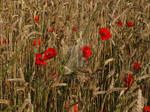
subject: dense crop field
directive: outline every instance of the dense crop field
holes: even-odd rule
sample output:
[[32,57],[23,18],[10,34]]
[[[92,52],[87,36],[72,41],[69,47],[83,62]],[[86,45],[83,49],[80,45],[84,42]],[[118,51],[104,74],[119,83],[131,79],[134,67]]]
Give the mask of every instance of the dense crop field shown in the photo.
[[150,112],[150,31],[150,0],[0,0],[0,112]]

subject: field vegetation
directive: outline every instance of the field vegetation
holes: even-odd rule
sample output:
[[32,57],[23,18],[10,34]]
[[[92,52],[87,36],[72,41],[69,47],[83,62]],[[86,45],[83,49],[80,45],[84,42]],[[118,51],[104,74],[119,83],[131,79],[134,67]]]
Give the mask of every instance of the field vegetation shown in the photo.
[[0,112],[150,112],[150,29],[150,0],[0,0]]

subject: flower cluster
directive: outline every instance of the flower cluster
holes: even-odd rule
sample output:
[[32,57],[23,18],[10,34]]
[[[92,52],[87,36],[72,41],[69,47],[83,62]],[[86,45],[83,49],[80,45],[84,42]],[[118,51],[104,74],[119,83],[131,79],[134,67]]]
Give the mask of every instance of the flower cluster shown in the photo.
[[91,49],[89,46],[85,46],[81,48],[83,52],[84,57],[88,60],[89,56],[90,58],[92,54]]
[[53,58],[56,54],[56,50],[53,48],[49,48],[45,51],[44,52],[45,55],[43,59],[46,60]]
[[138,62],[135,62],[134,65],[134,70],[136,70],[141,69],[141,68]]
[[[72,112],[78,112],[79,108],[78,110],[78,105],[74,105],[73,108],[74,111]],[[69,108],[68,107],[66,104],[65,107],[67,109],[68,108],[68,110],[71,111],[71,108]]]
[[50,27],[49,31],[52,32],[54,31],[54,28],[52,27]]
[[131,21],[127,21],[126,23],[128,27],[131,27],[135,25],[131,22]]
[[37,16],[35,16],[34,19],[35,22],[39,22],[40,20],[41,19]]
[[[126,24],[128,27],[133,27],[134,25],[131,21],[127,21]],[[123,25],[122,21],[120,20],[118,20],[116,24],[117,24],[118,27],[122,27]],[[114,16],[115,18],[118,17],[118,14],[115,14]]]
[[134,80],[131,74],[130,73],[128,77],[124,79],[125,85],[125,87],[129,87],[127,88],[131,87],[134,81]]
[[[129,87],[127,88],[131,87],[134,81],[134,79],[130,73],[129,76],[125,78],[124,77],[125,87]],[[138,62],[135,62],[133,67],[135,71],[136,70],[141,69],[141,68]]]
[[42,66],[46,65],[46,62],[45,61],[52,58],[56,55],[56,50],[54,48],[50,48],[45,51],[44,52],[44,56],[42,59],[42,54],[40,53],[36,54],[36,59],[35,64],[38,65],[42,65]]
[[46,63],[42,57],[42,55],[43,54],[40,53],[36,54],[36,59],[35,64],[38,65],[42,65],[42,66],[46,65]]
[[75,25],[73,28],[73,31],[77,31],[77,27]]
[[[133,27],[134,25],[131,21],[127,21],[126,24],[128,27]],[[117,23],[118,28],[119,27],[122,27],[123,25],[123,23],[119,20]]]
[[[39,39],[37,40],[35,39],[33,40],[33,46],[36,46],[37,45],[37,42],[38,42],[38,45],[40,46],[42,44],[42,41]],[[36,41],[38,41],[36,42]]]
[[99,28],[99,32],[101,36],[101,40],[106,40],[111,38],[112,36],[109,29],[105,28]]
[[122,27],[123,23],[119,20],[117,23],[118,28],[119,27]]

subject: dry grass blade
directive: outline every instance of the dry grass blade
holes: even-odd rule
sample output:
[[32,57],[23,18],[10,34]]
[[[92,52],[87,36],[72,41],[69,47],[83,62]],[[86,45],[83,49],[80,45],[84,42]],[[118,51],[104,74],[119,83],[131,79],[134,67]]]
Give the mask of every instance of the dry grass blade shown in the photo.
[[145,67],[144,68],[144,69],[141,74],[142,76],[146,70],[150,65],[150,58],[149,60]]
[[34,109],[33,104],[29,104],[29,108],[28,108],[27,112],[34,112]]
[[65,83],[55,83],[51,86],[54,87],[60,86],[59,87],[63,86],[67,86],[67,84]]
[[[136,104],[137,100],[135,100],[131,102],[129,106],[126,107],[125,111],[128,112],[129,110],[130,109]],[[133,112],[137,112],[139,111],[135,111]],[[140,112],[142,112],[141,110]]]
[[104,94],[108,92],[106,91],[98,91],[94,94],[95,96],[99,94],[100,96],[100,94]]
[[67,75],[72,73],[73,71],[66,66],[64,66],[65,70],[65,74]]
[[21,78],[23,81],[24,82],[25,82],[24,75],[22,69],[20,67],[20,74]]
[[146,75],[143,76],[138,78],[137,81],[140,81],[145,79],[149,79],[150,78],[150,74]]
[[13,79],[7,79],[8,82],[26,82],[21,78],[15,78]]
[[104,64],[104,66],[105,66],[114,60],[115,59],[111,58],[107,60],[106,60]]
[[21,91],[25,92],[25,87],[17,87],[15,88],[17,92]]
[[41,37],[42,33],[35,31],[34,31],[32,32],[25,37],[26,39],[30,39],[28,38],[31,37],[33,35],[40,35]]
[[32,82],[35,74],[35,70],[32,74],[31,78],[30,79],[30,84]]
[[97,90],[96,95],[101,94],[106,94],[104,93],[108,94],[111,94],[112,92],[124,90],[127,88],[112,88],[106,91],[98,91]]
[[18,112],[23,112],[24,108],[25,110],[26,105],[30,103],[30,100],[29,99],[25,99],[24,103],[19,107]]
[[8,100],[0,99],[0,104],[3,104],[10,105],[10,102]]
[[137,104],[134,106],[133,111],[134,112],[142,112],[143,111],[144,103],[144,99],[142,94],[142,90],[140,89],[139,88],[137,95],[138,93]]
[[114,74],[115,72],[115,68],[114,70],[110,71],[107,77],[107,79],[111,78]]

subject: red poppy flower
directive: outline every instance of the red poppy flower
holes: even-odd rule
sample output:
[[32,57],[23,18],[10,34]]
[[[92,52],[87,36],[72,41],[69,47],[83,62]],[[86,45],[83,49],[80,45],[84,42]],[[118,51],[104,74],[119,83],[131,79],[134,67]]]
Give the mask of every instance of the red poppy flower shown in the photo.
[[36,46],[36,40],[33,40],[33,46]]
[[50,29],[50,32],[53,32],[54,30],[54,28],[52,26]]
[[130,73],[128,77],[124,79],[125,85],[125,87],[129,87],[127,88],[131,87],[134,81],[133,77],[131,75]]
[[77,31],[77,27],[75,25],[73,28],[74,31]]
[[68,108],[68,107],[69,106],[65,105],[66,110],[67,108],[69,109],[67,110],[71,111],[71,108]]
[[38,45],[40,46],[42,42],[40,41],[42,40],[38,39]]
[[90,58],[92,54],[91,49],[89,46],[84,46],[82,49],[84,57],[88,60],[89,56]]
[[99,32],[101,36],[101,40],[106,40],[111,38],[112,36],[109,29],[105,28],[101,28],[100,27]]
[[125,23],[127,24],[127,26],[131,27],[135,25],[131,22],[129,21]]
[[134,70],[141,69],[141,68],[138,62],[135,62],[134,65]]
[[146,106],[143,108],[143,112],[150,112],[150,106]]
[[78,110],[78,105],[74,105],[73,108],[74,106],[74,112],[77,112]]
[[9,82],[7,82],[3,84],[6,86],[9,87],[11,86],[11,83]]
[[34,21],[39,22],[40,18],[39,20],[39,17],[35,16],[34,19]]
[[59,77],[60,76],[59,72],[57,75],[55,71],[52,75],[52,77],[55,76]]
[[115,18],[118,17],[118,14],[115,14],[114,16]]
[[120,21],[118,21],[117,24],[118,27],[121,27],[122,26],[122,22]]
[[[43,43],[42,42],[39,38],[38,40],[38,44],[39,46]],[[33,40],[33,46],[36,46],[36,40]]]
[[6,44],[7,41],[4,37],[3,40],[3,44]]
[[45,55],[43,59],[45,60],[53,58],[56,54],[56,50],[54,48],[50,48],[45,51],[44,52]]
[[88,83],[92,82],[91,81],[91,78],[89,76],[88,78]]
[[43,54],[40,53],[36,54],[36,60],[35,64],[38,65],[42,65],[42,66],[46,65],[46,61],[45,63],[43,59],[42,60],[42,55]]
[[52,77],[56,75],[56,73],[55,71],[52,75]]

